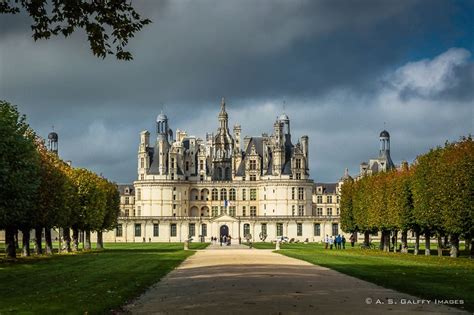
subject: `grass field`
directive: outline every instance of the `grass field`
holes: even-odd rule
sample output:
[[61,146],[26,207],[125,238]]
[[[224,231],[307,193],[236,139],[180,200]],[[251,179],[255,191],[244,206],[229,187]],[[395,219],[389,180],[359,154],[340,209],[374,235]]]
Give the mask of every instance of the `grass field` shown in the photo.
[[[193,251],[183,251],[183,243],[106,243],[106,250],[74,254],[21,258],[15,262],[0,260],[0,315],[9,313],[16,314],[96,314],[107,313],[112,309],[116,309],[128,301],[136,297],[178,265],[186,258],[194,253]],[[198,243],[192,243],[190,249],[204,249],[208,244]]]
[[[418,256],[395,253],[385,253],[378,250],[362,250],[358,248],[349,248],[345,250],[325,250],[321,244],[282,244],[280,252],[278,253],[336,270],[342,273],[386,287],[427,299],[464,299],[464,309],[474,312],[474,260],[467,258],[457,258],[430,256]],[[276,245],[269,243],[253,243],[254,248],[263,249],[274,249]]]

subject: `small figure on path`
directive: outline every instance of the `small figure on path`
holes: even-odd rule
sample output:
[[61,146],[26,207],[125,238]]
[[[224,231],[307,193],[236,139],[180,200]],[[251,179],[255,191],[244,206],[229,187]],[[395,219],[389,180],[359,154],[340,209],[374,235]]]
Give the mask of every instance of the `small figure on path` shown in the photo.
[[329,237],[327,234],[325,238],[324,237],[325,249],[328,249],[329,241]]
[[351,247],[354,247],[355,239],[354,233],[353,235],[352,233],[350,237]]
[[220,246],[222,246],[223,241],[223,237],[221,234],[220,239]]
[[344,235],[342,235],[342,240],[341,238],[342,244],[342,248],[345,249],[346,240]]
[[329,239],[330,250],[331,249],[332,250],[334,242],[333,236],[332,235]]

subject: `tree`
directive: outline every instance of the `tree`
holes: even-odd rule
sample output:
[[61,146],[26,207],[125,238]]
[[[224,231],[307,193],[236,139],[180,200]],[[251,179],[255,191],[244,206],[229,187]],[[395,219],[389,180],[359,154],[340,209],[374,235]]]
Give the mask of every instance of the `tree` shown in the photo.
[[79,203],[79,214],[78,221],[73,226],[73,238],[75,251],[77,248],[78,229],[84,230],[85,238],[84,247],[87,251],[91,249],[91,244],[90,239],[91,231],[96,231],[100,229],[104,221],[106,205],[106,196],[105,191],[101,189],[100,182],[102,179],[92,172],[82,168],[74,169],[72,174],[72,178],[77,188],[77,191]]
[[344,232],[355,233],[357,232],[357,226],[356,222],[354,218],[353,204],[354,184],[353,180],[349,178],[345,180],[341,187],[340,213],[340,218],[341,228]]
[[0,13],[7,14],[17,14],[24,10],[33,20],[31,27],[34,40],[45,39],[60,35],[67,37],[78,29],[83,29],[86,33],[93,55],[104,58],[108,55],[115,55],[117,59],[126,60],[132,60],[132,54],[124,49],[132,37],[146,25],[152,22],[148,19],[143,19],[132,6],[130,1],[122,0],[116,0],[102,1],[98,0],[88,1],[80,1],[38,0],[34,1],[22,0],[8,0],[0,2]]
[[[437,193],[441,202],[440,210],[444,227],[451,237],[451,257],[457,257],[459,254],[459,237],[464,236],[466,240],[471,240],[474,232],[474,142],[472,137],[467,137],[456,143],[450,144],[446,144],[440,155],[439,172],[442,176],[437,189]],[[473,256],[471,247],[471,257]]]
[[103,179],[102,181],[102,185],[106,195],[106,203],[104,219],[100,228],[97,232],[97,248],[102,250],[103,246],[103,230],[108,230],[116,227],[118,217],[120,213],[120,196],[117,185]]
[[14,239],[14,235],[17,229],[26,224],[31,217],[37,189],[39,185],[38,177],[39,159],[34,142],[35,136],[26,121],[26,117],[20,115],[16,107],[4,101],[0,101],[0,203],[0,229],[5,229],[6,255],[10,258],[16,258],[16,251]]

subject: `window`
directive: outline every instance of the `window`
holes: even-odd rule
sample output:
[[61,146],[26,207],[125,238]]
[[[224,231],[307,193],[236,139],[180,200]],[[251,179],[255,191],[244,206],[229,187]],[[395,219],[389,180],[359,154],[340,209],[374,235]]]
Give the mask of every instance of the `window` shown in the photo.
[[243,232],[244,238],[248,238],[251,237],[250,230],[250,224],[246,223],[248,224],[244,224],[243,228]]
[[189,171],[189,161],[186,161],[185,166],[185,171]]
[[314,236],[320,236],[321,234],[320,223],[315,223],[314,226]]
[[327,196],[327,203],[332,203],[332,196]]
[[339,230],[338,225],[337,223],[333,223],[332,226],[332,235],[334,236],[339,234]]
[[250,181],[256,181],[256,175],[250,175]]
[[126,209],[125,212],[125,216],[128,217],[129,215],[129,209]]
[[298,205],[298,216],[304,216],[304,205]]
[[296,196],[295,198],[295,192],[296,188],[294,187],[292,187],[292,193],[291,191],[292,200],[295,200]]
[[207,235],[207,224],[202,224],[201,227],[201,236],[206,237]]
[[292,216],[295,216],[295,205],[292,205]]
[[229,215],[235,217],[236,213],[236,207],[234,206],[230,206],[229,209]]
[[153,235],[154,237],[158,237],[159,235],[159,224],[155,224],[157,223],[153,224]]
[[340,208],[336,208],[336,215],[340,215]]
[[278,223],[276,224],[277,236],[283,236],[283,223]]
[[170,236],[172,237],[176,237],[177,235],[177,225],[174,223],[170,225]]
[[323,214],[323,209],[321,208],[317,208],[317,216],[322,216]]
[[242,200],[245,201],[246,199],[246,189],[242,189]]
[[171,180],[174,180],[174,173],[171,173]]
[[256,216],[256,211],[257,213],[256,206],[251,206],[250,209],[250,216]]
[[261,226],[261,230],[262,236],[266,236],[267,234],[267,225],[266,223],[262,223]]
[[246,208],[244,205],[242,208],[242,216],[246,216]]
[[317,203],[321,204],[322,202],[323,204],[322,198],[321,194],[320,196],[319,194],[317,197]]
[[225,214],[226,213],[226,209],[225,206],[220,206],[220,212],[221,214]]
[[339,205],[340,201],[340,197],[341,196],[337,195],[337,199],[336,200],[338,201],[336,201]]
[[175,163],[175,159],[173,158],[171,158],[171,164],[170,168],[174,168],[175,166],[173,165],[175,165],[174,161]]
[[141,206],[137,206],[137,216],[141,216]]
[[303,232],[303,228],[302,223],[297,223],[297,236],[302,236]]
[[122,224],[118,224],[116,228],[116,237],[122,237],[123,233],[123,229]]
[[257,190],[255,189],[250,189],[250,200],[257,200]]
[[301,159],[296,159],[296,168],[299,169],[301,168]]
[[136,200],[141,200],[141,189],[137,189],[136,192]]
[[327,208],[327,214],[328,216],[332,216],[332,208]]
[[303,187],[299,187],[298,190],[298,200],[304,200],[304,189]]
[[141,224],[135,224],[135,237],[140,237],[141,235]]
[[296,173],[296,179],[299,180],[301,179],[301,173],[297,172],[299,173]]
[[129,197],[125,197],[125,204],[128,205],[129,203]]
[[229,200],[234,201],[236,200],[236,192],[234,188],[231,188],[229,191]]
[[195,236],[195,223],[190,223],[189,226],[189,237],[191,237]]
[[218,199],[218,190],[214,188],[213,190],[212,188],[212,193],[211,197],[213,201],[219,200]]
[[220,200],[227,200],[227,190],[225,189],[221,189],[220,196]]
[[202,175],[200,175],[200,181],[203,181],[204,180],[204,176]]
[[212,206],[212,216],[218,216],[218,206]]
[[256,160],[250,160],[250,170],[256,170]]
[[144,180],[144,174],[141,174],[140,176],[140,180]]
[[200,169],[200,170],[204,170],[204,161],[202,160],[200,160],[200,167],[199,165]]

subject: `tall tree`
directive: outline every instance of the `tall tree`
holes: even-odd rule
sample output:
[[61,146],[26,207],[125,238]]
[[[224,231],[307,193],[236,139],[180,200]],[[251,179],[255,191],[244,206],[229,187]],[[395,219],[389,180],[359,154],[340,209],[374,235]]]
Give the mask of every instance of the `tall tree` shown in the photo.
[[120,214],[120,196],[117,185],[110,182],[104,179],[102,182],[103,188],[106,194],[106,203],[104,219],[101,226],[97,231],[97,248],[100,249],[104,248],[103,241],[103,231],[112,229],[116,227],[119,214]]
[[446,145],[440,156],[440,167],[439,174],[442,175],[437,188],[437,193],[441,202],[440,210],[444,227],[451,236],[451,256],[456,258],[459,254],[459,236],[471,239],[474,232],[474,142],[472,137],[467,137],[456,143]]
[[[26,121],[26,116],[21,116],[16,107],[4,101],[0,101],[0,212],[0,229],[5,229],[6,255],[10,258],[16,258],[16,251],[14,237],[16,230],[26,223],[31,218],[36,194],[39,183],[38,179],[39,159],[34,142],[35,136]],[[29,230],[24,235],[29,234]]]
[[85,30],[93,54],[104,59],[108,55],[115,55],[117,59],[128,60],[132,59],[132,54],[128,51],[124,50],[130,39],[146,25],[152,22],[148,19],[144,18],[131,6],[131,1],[121,0],[99,1],[81,1],[37,0],[33,1],[25,0],[8,0],[0,2],[0,14],[17,14],[23,11],[33,19],[31,27],[34,40],[47,39],[58,35],[69,36],[78,29]]
[[341,229],[346,232],[353,233],[357,233],[357,226],[356,222],[354,218],[353,204],[354,184],[353,180],[351,178],[344,180],[341,188],[340,215]]

